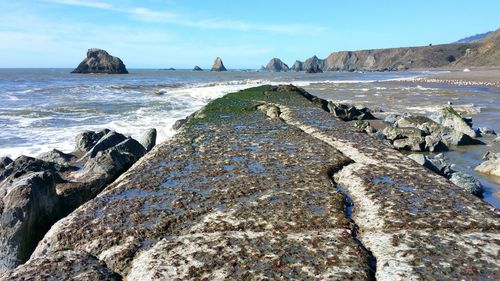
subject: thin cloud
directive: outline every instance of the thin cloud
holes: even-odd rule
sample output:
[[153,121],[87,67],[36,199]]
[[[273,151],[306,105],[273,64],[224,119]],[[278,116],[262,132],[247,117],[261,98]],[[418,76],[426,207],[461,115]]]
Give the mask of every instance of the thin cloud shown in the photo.
[[294,34],[304,33],[309,34],[316,34],[325,31],[324,27],[307,24],[255,24],[242,21],[227,19],[208,19],[194,20],[184,15],[168,11],[159,11],[153,10],[143,7],[121,8],[116,7],[106,2],[98,1],[66,0],[43,0],[46,2],[56,4],[94,8],[124,13],[129,15],[136,19],[146,22],[150,22],[172,24],[201,29],[218,29],[242,31],[261,31],[277,33]]
[[102,9],[108,10],[112,10],[113,8],[114,7],[110,4],[105,2],[96,1],[68,0],[44,0],[44,2],[66,5],[84,7]]

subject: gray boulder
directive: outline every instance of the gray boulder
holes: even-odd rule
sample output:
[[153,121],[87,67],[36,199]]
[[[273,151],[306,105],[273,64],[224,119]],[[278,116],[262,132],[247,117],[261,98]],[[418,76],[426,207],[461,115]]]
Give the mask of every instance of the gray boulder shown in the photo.
[[75,139],[76,146],[75,147],[75,152],[79,152],[84,153],[88,152],[103,136],[110,132],[110,130],[106,129],[103,130],[99,132],[88,131],[85,131],[77,135]]
[[48,171],[56,173],[61,172],[72,171],[78,168],[70,166],[55,164],[57,163],[47,162],[42,160],[27,156],[21,155],[14,161],[10,164],[2,171],[0,171],[0,181],[4,180],[11,175],[15,175],[15,177],[19,177],[26,174],[33,172],[41,172]]
[[155,128],[151,128],[144,134],[140,141],[141,144],[143,145],[147,152],[148,152],[156,145],[157,131]]
[[336,117],[341,119],[345,121],[360,120],[371,120],[376,119],[371,113],[369,109],[365,107],[359,109],[352,105],[346,104],[336,103],[329,101],[327,107],[330,112]]
[[107,52],[101,49],[94,48],[87,51],[87,57],[70,73],[80,73],[84,74],[93,73],[116,74],[128,74],[126,67],[120,58],[109,55]]
[[37,156],[37,159],[44,160],[44,161],[56,163],[62,165],[66,165],[73,162],[77,160],[76,156],[72,154],[67,154],[60,151],[56,149],[54,149],[48,152],[44,153],[43,153]]
[[482,162],[479,166],[477,166],[474,170],[477,172],[481,173],[495,176],[500,177],[500,153],[495,153],[489,152],[482,158],[487,161]]
[[193,69],[193,71],[203,71],[203,69],[198,66],[195,66]]
[[493,129],[486,127],[482,127],[478,128],[478,133],[481,135],[497,135],[495,131]]
[[127,139],[128,138],[123,135],[113,131],[109,131],[108,133],[98,140],[98,141],[87,153],[90,157],[91,158],[95,157],[98,152],[103,151],[118,144]]
[[0,172],[2,172],[9,164],[13,162],[13,160],[11,158],[7,157],[0,157]]
[[298,60],[296,60],[291,68],[292,71],[297,71],[295,72],[303,71],[304,69],[303,65],[304,63]]
[[211,71],[219,72],[223,71],[227,71],[227,70],[224,65],[220,57],[217,57],[211,69]]
[[425,136],[425,132],[417,128],[409,127],[396,127],[388,126],[382,130],[383,134],[390,140],[394,140],[408,138],[417,138],[421,139]]
[[35,248],[38,242],[49,229],[52,224],[62,217],[60,210],[59,198],[56,193],[55,184],[55,174],[49,171],[44,172],[34,172],[19,176],[13,174],[7,179],[0,183],[0,273],[13,268],[23,263],[28,259]]
[[410,138],[405,138],[397,139],[393,141],[393,146],[398,149],[403,150],[414,151],[418,152],[420,151],[424,151],[425,145],[425,139],[422,137],[414,137]]
[[484,191],[482,184],[472,176],[466,173],[459,171],[457,171],[452,174],[450,178],[450,181],[454,183],[454,184],[467,190],[471,193],[477,196],[482,196],[482,195]]
[[435,121],[445,127],[447,127],[464,134],[474,139],[478,136],[472,128],[471,119],[464,119],[453,107],[449,106],[444,108],[434,117]]
[[429,118],[424,116],[410,115],[409,116],[405,116],[401,118],[397,119],[395,123],[397,127],[410,127],[417,128],[423,131],[427,134],[430,134],[434,132],[438,131],[443,128],[442,127],[441,125]]
[[278,58],[274,58],[270,60],[266,66],[266,70],[270,71],[271,72],[286,72],[290,70],[288,66],[288,65],[283,62]]

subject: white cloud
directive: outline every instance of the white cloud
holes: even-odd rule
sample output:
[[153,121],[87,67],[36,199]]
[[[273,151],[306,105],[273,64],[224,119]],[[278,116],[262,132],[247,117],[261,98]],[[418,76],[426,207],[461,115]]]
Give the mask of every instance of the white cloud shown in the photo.
[[104,2],[97,1],[77,0],[44,0],[44,2],[48,2],[50,3],[67,5],[84,7],[102,9],[110,10],[114,8],[111,4]]
[[106,2],[75,0],[43,0],[46,2],[57,4],[103,9],[127,14],[136,19],[146,22],[150,22],[172,24],[202,29],[217,29],[243,31],[261,31],[277,33],[292,34],[316,34],[325,31],[324,27],[307,24],[255,24],[237,20],[216,18],[208,19],[202,19],[196,20],[188,16],[169,11],[153,10],[143,7],[122,8],[116,7]]

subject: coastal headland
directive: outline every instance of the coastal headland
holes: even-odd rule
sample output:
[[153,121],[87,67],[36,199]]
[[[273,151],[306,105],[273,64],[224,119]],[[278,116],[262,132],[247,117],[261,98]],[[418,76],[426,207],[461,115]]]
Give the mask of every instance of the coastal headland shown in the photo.
[[0,276],[1,280],[40,278],[69,279],[76,276],[92,279],[127,280],[204,279],[320,279],[379,280],[496,279],[499,273],[500,226],[498,210],[461,188],[418,164],[386,143],[333,116],[327,102],[291,85],[281,86],[263,86],[240,91],[212,101],[204,108],[178,124],[179,131],[172,139],[156,146],[95,198],[89,201],[55,224],[40,242],[26,263]]

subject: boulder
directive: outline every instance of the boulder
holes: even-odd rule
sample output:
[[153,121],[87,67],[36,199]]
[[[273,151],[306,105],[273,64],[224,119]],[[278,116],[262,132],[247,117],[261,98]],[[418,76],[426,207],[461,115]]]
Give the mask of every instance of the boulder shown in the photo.
[[398,149],[403,150],[413,151],[417,152],[424,151],[425,147],[425,139],[422,137],[413,137],[411,138],[407,138],[397,139],[393,141],[393,146]]
[[435,152],[445,151],[449,150],[448,146],[446,144],[443,140],[440,134],[432,134],[430,135],[425,136],[425,149],[426,151]]
[[42,160],[27,156],[21,155],[14,161],[10,164],[2,171],[0,171],[0,181],[4,180],[11,175],[14,175],[16,178],[29,173],[34,172],[41,172],[45,171],[56,172],[64,172],[78,169],[75,167],[70,166],[55,164],[57,163],[47,162]]
[[193,71],[203,71],[203,69],[198,66],[195,66],[193,69]]
[[41,154],[37,156],[37,159],[44,160],[44,161],[56,163],[62,165],[66,165],[77,160],[76,156],[72,154],[67,154],[55,149],[52,150]]
[[493,129],[486,127],[482,127],[478,128],[478,131],[479,135],[497,135],[495,131]]
[[422,139],[424,142],[423,137],[425,136],[425,132],[417,128],[409,127],[396,127],[388,126],[382,130],[382,132],[386,137],[386,138],[390,140],[394,140],[408,138],[415,138]]
[[151,128],[144,134],[140,141],[140,142],[146,150],[148,152],[156,145],[157,131],[155,128]]
[[108,268],[106,264],[95,257],[83,251],[78,251],[66,250],[49,254],[47,257],[30,259],[27,263],[20,266],[15,269],[4,274],[0,274],[0,280],[73,280],[77,281],[92,280],[100,280],[117,281],[122,280],[121,276]]
[[78,134],[75,139],[76,144],[75,148],[75,152],[80,152],[85,153],[89,151],[103,136],[110,132],[110,130],[106,129],[99,132],[87,131]]
[[426,167],[438,174],[447,178],[450,178],[453,173],[456,172],[452,169],[452,165],[449,160],[444,154],[440,153],[441,154],[438,154],[433,157],[427,157],[425,158],[429,161],[429,165],[427,166]]
[[458,172],[455,172],[451,175],[450,180],[452,182],[456,185],[465,189],[471,193],[477,196],[482,196],[482,195],[484,191],[482,184],[472,176],[466,173],[460,171],[456,171]]
[[442,109],[436,117],[435,115],[435,121],[443,126],[450,128],[454,130],[462,133],[474,139],[478,136],[472,128],[470,119],[464,119],[453,107],[449,106]]
[[477,166],[474,170],[477,172],[481,173],[495,176],[500,177],[500,153],[493,153],[489,152],[482,158],[487,161],[482,162],[479,166]]
[[327,106],[329,111],[336,117],[341,119],[345,121],[360,120],[371,120],[376,119],[371,113],[369,109],[365,107],[359,109],[352,105],[347,104],[335,103],[330,101]]
[[302,71],[304,70],[303,65],[304,63],[298,60],[296,60],[291,68],[292,71],[296,71],[297,72]]
[[98,152],[103,151],[118,144],[127,139],[125,136],[114,131],[110,131],[100,139],[98,141],[87,153],[90,157],[91,158],[95,157]]
[[438,131],[443,128],[442,127],[441,125],[429,118],[424,116],[410,115],[397,119],[395,123],[397,127],[410,127],[417,128],[423,131],[427,134],[430,134],[434,132]]
[[21,176],[13,174],[7,179],[0,184],[0,273],[13,268],[25,262],[30,256],[39,241],[49,229],[52,224],[62,217],[60,210],[59,199],[56,193],[55,184],[55,176],[53,172],[49,171],[43,171],[41,172],[31,172]]
[[7,157],[0,157],[0,174],[11,162],[12,164],[13,160],[11,158]]
[[224,65],[220,57],[217,57],[214,62],[213,67],[212,65],[211,71],[221,72],[222,71],[227,71],[227,70]]
[[428,161],[425,156],[426,155],[421,154],[417,154],[416,153],[408,155],[409,158],[413,160],[417,163],[421,165],[421,166],[425,166],[426,163],[428,163]]
[[270,71],[271,72],[286,72],[290,70],[288,66],[288,65],[283,62],[278,58],[274,58],[270,60],[266,66],[266,70]]
[[80,73],[84,74],[93,73],[116,74],[128,74],[126,67],[120,58],[109,55],[106,51],[101,49],[94,48],[87,51],[87,57],[70,73]]

